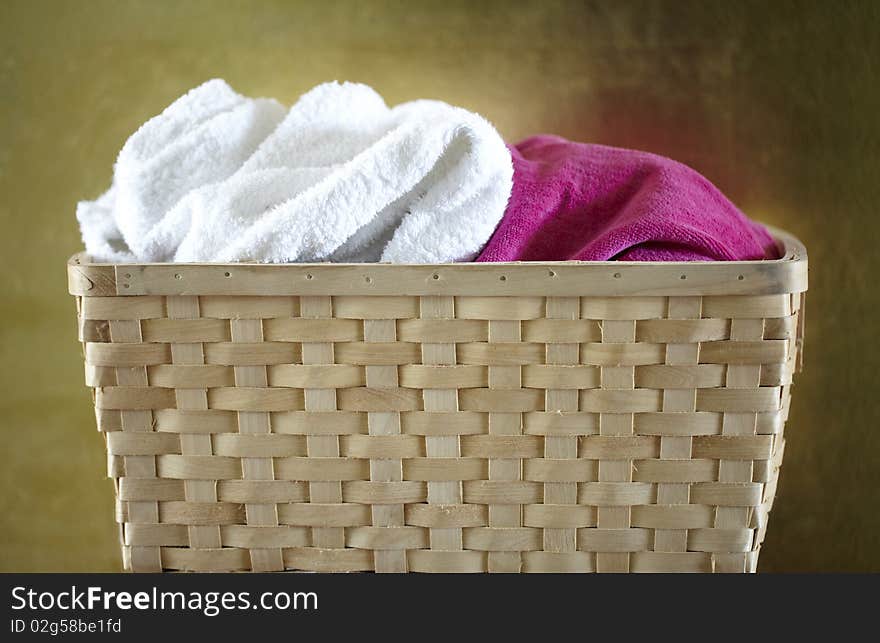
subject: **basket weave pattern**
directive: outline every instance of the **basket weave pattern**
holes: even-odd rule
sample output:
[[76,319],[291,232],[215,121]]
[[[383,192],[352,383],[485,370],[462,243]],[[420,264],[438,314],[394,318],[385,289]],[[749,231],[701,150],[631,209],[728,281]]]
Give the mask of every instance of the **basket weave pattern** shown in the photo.
[[94,388],[98,428],[106,438],[109,474],[115,481],[125,567],[137,571],[190,570],[441,572],[533,572],[754,571],[775,491],[796,356],[801,293],[586,296],[416,294],[403,296],[376,294],[148,294],[95,296],[72,287],[78,293],[79,333],[85,349],[87,385]]

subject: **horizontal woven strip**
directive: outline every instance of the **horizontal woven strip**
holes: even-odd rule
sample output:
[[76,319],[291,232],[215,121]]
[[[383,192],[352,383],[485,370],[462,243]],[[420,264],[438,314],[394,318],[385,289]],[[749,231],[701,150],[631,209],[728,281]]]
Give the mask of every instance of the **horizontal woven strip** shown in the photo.
[[[207,404],[209,409],[237,411],[271,412],[304,410],[305,406],[303,389],[256,387],[220,387],[208,389]],[[754,389],[697,389],[695,407],[697,411],[734,412],[769,412],[781,409],[782,401],[780,387],[762,387]],[[403,388],[359,388],[339,389],[336,394],[338,409],[342,411],[375,412],[397,412],[421,410],[424,403],[418,390]],[[582,411],[594,413],[639,413],[660,412],[663,404],[662,391],[655,389],[597,389],[581,389],[579,406]],[[531,412],[545,410],[544,392],[539,389],[461,389],[458,393],[460,411],[483,412]],[[155,387],[125,387],[111,386],[96,389],[96,408],[101,409],[161,410],[177,408],[175,390]]]
[[[283,548],[284,568],[321,572],[356,571],[375,571],[372,551],[368,549],[325,549],[305,547]],[[232,547],[210,550],[198,550],[162,546],[161,551],[162,564],[169,570],[202,571],[238,571],[250,569],[249,550]],[[408,570],[415,572],[467,573],[488,572],[488,552],[472,551],[436,551],[427,549],[407,551]],[[713,555],[708,552],[668,552],[634,551],[630,556],[630,572],[711,572],[714,566]],[[540,551],[525,551],[522,557],[522,572],[562,573],[599,571],[594,553],[586,551],[559,553]],[[746,552],[743,559],[744,571],[754,571],[755,552]]]
[[[342,435],[367,433],[367,414],[357,412],[327,411],[319,412],[288,411],[270,413],[273,432],[279,434],[314,435]],[[633,419],[636,434],[679,437],[721,434],[723,427],[723,414],[717,412],[635,413]],[[400,413],[402,434],[437,436],[475,435],[488,433],[488,414],[475,412],[458,412],[454,413],[411,411]],[[152,412],[156,419],[154,428],[160,432],[208,434],[238,431],[236,412],[216,410],[196,411],[171,409],[157,409]],[[600,414],[588,412],[535,411],[522,414],[523,433],[556,437],[573,437],[599,434]],[[755,413],[755,433],[761,435],[780,434],[783,426],[785,408],[778,411]],[[106,432],[121,431],[120,410],[98,409],[99,430]]]
[[[301,344],[290,342],[215,342],[203,344],[205,364],[243,366],[264,366],[301,363]],[[761,365],[784,362],[789,352],[789,342],[785,340],[703,342],[700,346],[699,364]],[[546,344],[521,342],[501,343],[457,343],[456,350],[459,365],[526,366],[545,363]],[[421,363],[421,345],[413,342],[343,342],[334,345],[335,363],[355,365],[408,365]],[[86,363],[93,366],[128,367],[171,363],[170,345],[162,343],[102,343],[86,342]],[[585,343],[580,345],[580,363],[601,366],[631,366],[663,364],[666,358],[667,345],[648,343]]]
[[[629,460],[660,457],[660,436],[585,436],[578,442],[578,459],[544,459],[545,441],[543,437],[532,435],[510,436],[480,435],[464,435],[459,440],[460,458],[446,458],[455,461],[465,458],[504,459],[514,458],[527,460],[525,466],[549,466],[550,462],[576,464],[590,460]],[[267,434],[247,435],[229,433],[214,435],[213,450],[217,456],[248,457],[282,457],[307,454],[306,435]],[[366,435],[344,435],[339,437],[340,456],[347,458],[384,459],[420,458],[426,455],[425,439],[414,435],[370,436]],[[748,436],[697,436],[692,440],[692,457],[725,460],[757,460],[771,458],[773,442],[771,435]],[[173,433],[133,433],[119,431],[107,434],[107,446],[109,455],[157,455],[181,453],[180,437]]]
[[[292,342],[355,342],[363,340],[362,324],[356,319],[265,318],[256,316],[263,321],[264,336],[267,341]],[[730,319],[644,319],[636,322],[636,341],[650,343],[686,343],[727,340],[730,336]],[[456,319],[397,319],[397,334],[400,341],[422,343],[459,343],[488,341],[488,320]],[[225,342],[230,340],[229,320],[204,317],[196,319],[168,319],[160,317],[141,319],[143,341],[151,343]],[[522,341],[555,344],[601,342],[602,321],[587,319],[566,320],[558,319],[522,320]],[[764,339],[793,339],[796,332],[796,315],[764,319]],[[81,318],[79,326],[79,341],[111,342],[107,320]]]

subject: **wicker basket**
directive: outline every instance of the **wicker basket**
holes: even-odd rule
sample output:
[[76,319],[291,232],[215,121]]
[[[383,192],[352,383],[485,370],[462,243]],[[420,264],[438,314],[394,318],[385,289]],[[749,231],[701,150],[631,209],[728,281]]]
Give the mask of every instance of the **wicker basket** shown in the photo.
[[778,261],[713,263],[540,263],[424,265],[93,264],[80,254],[68,262],[69,290],[77,299],[88,386],[94,388],[98,429],[106,438],[109,474],[115,481],[124,566],[133,571],[183,570],[441,572],[754,572],[782,459],[791,378],[799,362],[807,257],[800,242],[775,230],[787,253]]

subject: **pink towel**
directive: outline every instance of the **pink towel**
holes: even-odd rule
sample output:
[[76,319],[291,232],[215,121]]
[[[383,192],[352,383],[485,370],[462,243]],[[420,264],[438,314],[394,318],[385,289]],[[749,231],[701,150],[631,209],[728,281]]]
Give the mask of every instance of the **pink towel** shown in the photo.
[[691,261],[775,259],[780,255],[773,239],[764,227],[751,221],[708,180],[685,165],[654,154],[599,145],[575,143],[558,137],[545,135],[532,137],[510,148],[514,167],[514,184],[508,206],[498,228],[476,261],[552,261],[556,260]]

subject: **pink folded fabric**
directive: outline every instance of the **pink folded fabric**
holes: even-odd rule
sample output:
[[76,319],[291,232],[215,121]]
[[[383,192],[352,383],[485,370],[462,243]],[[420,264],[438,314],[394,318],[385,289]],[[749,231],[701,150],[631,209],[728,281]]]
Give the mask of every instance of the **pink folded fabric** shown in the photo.
[[645,152],[568,141],[560,137],[540,135],[510,147],[514,168],[513,188],[507,209],[495,232],[476,262],[577,260],[588,261],[716,261],[776,258],[780,255],[775,242],[764,227],[750,220],[705,177],[681,163]]

